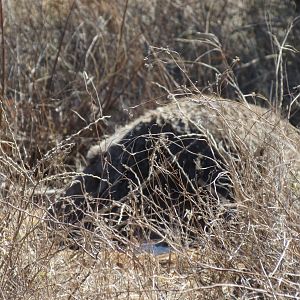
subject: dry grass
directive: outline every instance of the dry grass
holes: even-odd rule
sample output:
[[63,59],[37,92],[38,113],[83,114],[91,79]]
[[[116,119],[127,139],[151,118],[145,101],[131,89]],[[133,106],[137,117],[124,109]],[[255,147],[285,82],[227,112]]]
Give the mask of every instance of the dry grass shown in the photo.
[[[18,175],[19,181],[6,181],[8,187],[1,201],[1,278],[2,295],[4,299],[38,299],[42,298],[83,299],[158,299],[186,299],[205,298],[210,299],[239,298],[246,299],[257,298],[268,299],[299,298],[299,184],[299,154],[298,132],[288,123],[281,121],[270,112],[260,110],[254,113],[244,105],[232,104],[209,119],[205,125],[218,135],[218,130],[222,129],[222,135],[229,137],[228,146],[238,148],[238,158],[227,153],[236,195],[236,216],[230,221],[212,220],[213,225],[209,232],[198,231],[193,248],[186,247],[175,235],[169,238],[172,249],[171,253],[157,256],[139,251],[133,241],[128,241],[127,247],[119,248],[110,238],[112,233],[105,223],[100,224],[98,234],[82,230],[83,240],[79,250],[73,251],[59,243],[66,238],[66,232],[47,229],[44,221],[48,187],[44,193],[39,187],[59,180],[67,174],[60,174],[37,181],[30,182],[30,173],[15,168],[12,161],[6,164],[7,169]],[[212,98],[202,104],[207,106],[207,111],[211,112]]]
[[[300,237],[299,132],[286,122],[269,113],[255,122],[255,126],[250,128],[248,116],[240,116],[241,111],[221,112],[222,128],[228,137],[229,144],[238,150],[238,157],[233,156],[228,160],[236,195],[236,216],[226,224],[221,220],[216,221],[210,232],[199,232],[193,249],[173,240],[171,253],[158,256],[137,251],[136,245],[129,243],[127,248],[120,248],[107,238],[103,238],[95,245],[93,232],[84,232],[85,242],[78,251],[71,250],[58,243],[66,237],[66,232],[53,232],[46,227],[46,210],[85,162],[84,155],[91,144],[99,140],[103,133],[111,133],[116,123],[123,123],[167,98],[202,92],[237,98],[241,101],[262,102],[278,112],[286,110],[290,117],[296,112],[299,99],[299,54],[299,25],[293,7],[284,1],[196,1],[84,1],[23,1],[10,0],[4,2],[5,56],[5,68],[1,67],[1,76],[5,77],[4,95],[1,99],[0,186],[0,299],[300,299]],[[247,130],[257,134],[257,144],[240,138],[241,131],[247,136]],[[295,125],[299,120],[296,114],[291,119]],[[103,230],[110,234],[110,229],[103,225]]]

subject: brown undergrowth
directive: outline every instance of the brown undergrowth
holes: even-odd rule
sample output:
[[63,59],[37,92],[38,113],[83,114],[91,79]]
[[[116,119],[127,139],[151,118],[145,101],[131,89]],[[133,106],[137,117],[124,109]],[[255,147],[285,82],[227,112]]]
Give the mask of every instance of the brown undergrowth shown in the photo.
[[[5,68],[0,69],[5,79],[5,93],[1,99],[0,187],[0,299],[300,299],[300,265],[299,217],[300,203],[299,142],[298,131],[280,117],[282,111],[296,126],[298,122],[297,112],[299,99],[299,24],[293,1],[176,1],[83,1],[11,1],[4,3]],[[194,94],[218,98],[225,96],[236,99],[247,108],[246,101],[262,104],[268,108],[258,115],[250,111],[244,116],[239,108],[229,111],[220,111],[221,128],[235,154],[227,156],[235,195],[235,215],[228,223],[221,219],[215,220],[209,232],[200,229],[192,247],[173,238],[170,253],[159,255],[144,252],[130,240],[126,248],[115,244],[107,237],[115,233],[103,222],[101,229],[103,234],[100,240],[95,239],[95,233],[83,230],[84,242],[78,251],[71,250],[63,242],[68,233],[47,229],[47,209],[61,194],[71,180],[86,163],[85,154],[90,146],[114,131],[116,124],[123,124],[139,115],[145,110],[169,101]],[[256,134],[256,144],[248,135]],[[259,116],[255,121],[248,116]]]
[[31,174],[13,161],[7,161],[6,166],[12,176],[3,182],[3,195],[1,203],[1,268],[2,276],[1,282],[3,298],[26,299],[52,298],[107,299],[156,299],[157,297],[186,299],[205,298],[209,299],[240,298],[249,299],[253,297],[263,298],[294,299],[298,297],[299,279],[299,154],[298,133],[291,125],[277,117],[270,111],[249,107],[245,104],[233,103],[223,109],[214,111],[214,98],[204,97],[202,103],[208,112],[206,124],[207,133],[214,140],[219,134],[228,136],[228,148],[236,147],[237,152],[227,152],[235,195],[236,208],[234,217],[227,221],[220,219],[212,220],[209,232],[199,230],[192,247],[173,237],[171,241],[171,253],[156,255],[142,251],[131,239],[125,247],[116,245],[110,237],[112,233],[105,223],[99,223],[98,234],[87,230],[81,232],[83,239],[78,250],[72,250],[60,242],[67,240],[67,233],[48,229],[46,225],[46,203],[53,196],[49,186],[43,190],[47,183],[59,180],[70,174],[63,173],[37,181]]

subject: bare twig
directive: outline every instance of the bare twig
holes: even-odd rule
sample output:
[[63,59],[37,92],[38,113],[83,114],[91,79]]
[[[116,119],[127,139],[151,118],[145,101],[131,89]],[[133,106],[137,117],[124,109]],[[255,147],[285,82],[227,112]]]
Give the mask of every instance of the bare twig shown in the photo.
[[[0,17],[1,35],[1,41],[2,59],[2,80],[1,85],[2,83],[2,89],[1,93],[2,99],[4,99],[5,93],[5,53],[5,49],[4,32],[4,28],[3,11],[3,7],[2,0],[0,0]],[[3,107],[1,103],[0,112],[0,128],[2,124],[2,121]]]
[[58,60],[62,47],[63,41],[67,28],[69,20],[76,3],[76,0],[74,0],[71,6],[67,17],[65,22],[64,26],[59,43],[53,67],[52,69],[50,78],[48,80],[46,88],[47,92],[47,96],[49,96],[51,91],[53,79],[55,73]]
[[111,105],[111,98],[113,93],[115,82],[117,75],[118,70],[120,65],[120,60],[119,55],[120,57],[120,52],[121,44],[123,36],[125,23],[128,4],[129,0],[126,0],[124,9],[123,14],[121,27],[119,33],[119,37],[116,51],[115,64],[112,78],[109,85],[108,94],[103,104],[103,110],[104,112],[108,110]]

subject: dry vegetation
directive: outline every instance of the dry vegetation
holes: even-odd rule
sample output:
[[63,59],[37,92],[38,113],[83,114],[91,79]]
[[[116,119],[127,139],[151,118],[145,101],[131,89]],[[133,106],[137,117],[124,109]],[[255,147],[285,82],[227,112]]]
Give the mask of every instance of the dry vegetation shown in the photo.
[[[300,23],[294,1],[232,0],[205,1],[149,0],[127,0],[25,1],[10,0],[3,3],[4,40],[1,45],[1,91],[0,176],[0,299],[300,299],[300,205],[299,144],[298,131],[285,121],[278,121],[280,113],[296,126],[300,122],[298,113],[300,70]],[[189,248],[183,243],[173,241],[171,253],[158,256],[148,253],[142,253],[130,242],[127,248],[120,248],[108,239],[102,239],[100,246],[93,243],[93,233],[85,232],[85,245],[74,252],[58,242],[65,236],[64,232],[54,232],[46,227],[46,209],[58,196],[85,162],[84,157],[89,146],[114,130],[116,124],[122,124],[169,98],[202,93],[262,104],[278,114],[274,120],[262,116],[259,124],[251,129],[254,134],[262,128],[270,128],[271,133],[261,143],[268,146],[262,156],[260,147],[246,144],[235,133],[243,127],[225,114],[223,119],[232,125],[225,128],[231,144],[239,148],[239,157],[232,157],[231,173],[236,195],[236,216],[226,224],[218,219],[209,232],[199,232],[194,248]]]

